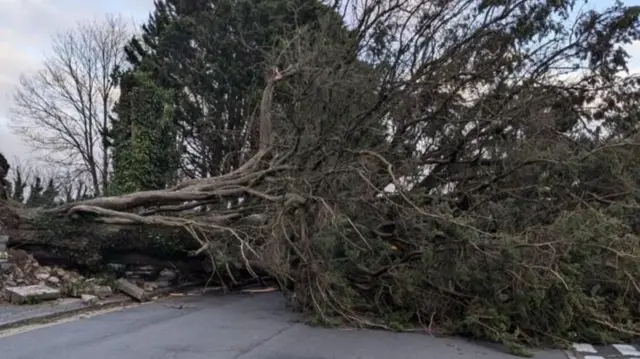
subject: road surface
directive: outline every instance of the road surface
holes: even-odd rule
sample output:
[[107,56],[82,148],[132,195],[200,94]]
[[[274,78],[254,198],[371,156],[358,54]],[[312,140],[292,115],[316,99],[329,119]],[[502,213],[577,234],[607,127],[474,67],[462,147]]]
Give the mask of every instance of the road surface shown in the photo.
[[[122,310],[7,334],[0,336],[0,358],[5,359],[258,359],[385,359],[393,358],[412,359],[512,359],[517,358],[493,347],[476,344],[460,339],[438,338],[423,334],[401,334],[379,331],[342,330],[309,327],[294,320],[294,315],[287,311],[279,293],[271,293],[252,296],[204,296],[176,298],[133,307]],[[564,351],[545,351],[536,354],[536,359],[567,359]]]

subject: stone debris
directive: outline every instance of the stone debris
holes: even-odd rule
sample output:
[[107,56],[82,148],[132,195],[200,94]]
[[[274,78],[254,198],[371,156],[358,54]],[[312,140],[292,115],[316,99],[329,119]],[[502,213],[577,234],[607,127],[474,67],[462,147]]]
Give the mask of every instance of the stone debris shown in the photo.
[[44,281],[48,279],[51,275],[49,273],[45,272],[39,272],[41,273],[36,273],[35,276],[39,281]]
[[[88,304],[114,295],[114,290],[118,290],[140,301],[147,301],[157,289],[169,287],[176,282],[178,275],[177,271],[169,269],[162,269],[151,266],[126,266],[128,273],[121,273],[126,275],[116,281],[96,278],[86,278],[76,272],[58,267],[41,266],[32,256],[23,250],[15,249],[7,249],[7,260],[0,259],[0,302],[4,301],[25,304],[67,296],[80,298]],[[108,267],[117,267],[122,270],[124,268],[111,263]]]
[[171,286],[172,284],[172,282],[167,280],[158,280],[151,282],[156,288],[167,288]]
[[124,272],[126,269],[126,265],[119,263],[108,263],[107,266],[109,268],[113,271],[116,272]]
[[81,297],[82,301],[87,305],[96,305],[99,299],[97,296],[88,294],[82,294]]
[[29,290],[37,290],[33,288],[48,288],[56,291],[58,297],[63,296],[70,296],[80,298],[84,294],[95,296],[100,299],[103,299],[113,295],[113,290],[109,286],[99,283],[94,279],[87,279],[76,272],[57,267],[41,266],[33,257],[23,250],[10,249],[8,259],[0,268],[0,301],[4,300],[12,302],[28,303],[47,299],[14,300],[13,296],[19,296],[20,291],[15,288],[26,288]]
[[143,285],[143,289],[148,292],[152,292],[157,289],[156,285],[153,283],[148,282],[144,282]]
[[133,279],[149,280],[153,278],[155,278],[154,277],[156,273],[152,270],[148,270],[142,269],[144,267],[140,267],[140,269],[133,270],[127,271],[124,272],[125,277]]
[[7,245],[9,238],[7,235],[0,235],[0,263],[4,264],[5,263],[7,262],[8,258]]
[[101,299],[103,299],[109,297],[113,295],[113,291],[111,287],[106,285],[98,285],[96,284],[86,288],[85,293],[87,294],[94,295]]
[[144,289],[139,287],[139,286],[124,278],[119,278],[116,282],[118,290],[126,294],[139,301],[144,302],[149,300],[149,297]]
[[8,294],[6,289],[19,287],[34,288],[38,285],[38,288],[50,288],[64,295],[73,284],[86,280],[82,276],[74,272],[55,267],[42,266],[30,255],[22,250],[8,249],[8,261],[1,266],[0,275],[0,289],[5,288],[2,292],[3,299],[13,301],[10,297],[14,294]]
[[61,294],[60,290],[43,285],[30,285],[32,286],[14,287],[7,287],[4,291],[7,298],[11,303],[18,304],[32,304],[48,300],[52,300],[60,298]]
[[175,271],[168,269],[164,268],[166,269],[162,269],[159,273],[158,279],[161,280],[171,281],[176,279],[177,278],[177,274]]

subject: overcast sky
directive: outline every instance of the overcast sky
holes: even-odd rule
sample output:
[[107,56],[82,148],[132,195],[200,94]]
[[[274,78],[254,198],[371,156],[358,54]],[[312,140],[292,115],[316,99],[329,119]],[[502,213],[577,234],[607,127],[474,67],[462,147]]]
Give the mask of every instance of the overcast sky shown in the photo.
[[[49,51],[50,38],[53,33],[73,27],[79,21],[103,16],[107,13],[118,13],[139,23],[146,20],[153,7],[153,0],[117,0],[107,1],[55,0],[0,0],[0,150],[12,163],[15,156],[26,162],[29,157],[29,150],[16,136],[12,135],[7,125],[7,117],[11,102],[11,98],[20,74],[37,68],[41,62],[42,56]],[[636,43],[629,49],[633,57],[633,70],[640,71],[640,43]],[[590,2],[589,7],[601,8],[613,2],[612,0],[596,0]],[[640,5],[640,0],[625,0],[626,4]]]
[[128,20],[130,18],[138,23],[145,21],[153,7],[153,0],[113,0],[109,1],[55,0],[0,0],[0,150],[11,163],[16,156],[22,161],[26,161],[29,156],[29,149],[14,135],[9,131],[7,118],[15,86],[21,73],[34,70],[41,64],[42,58],[50,49],[50,38],[56,32],[74,27],[77,22],[86,19],[100,18],[109,13],[120,14]]

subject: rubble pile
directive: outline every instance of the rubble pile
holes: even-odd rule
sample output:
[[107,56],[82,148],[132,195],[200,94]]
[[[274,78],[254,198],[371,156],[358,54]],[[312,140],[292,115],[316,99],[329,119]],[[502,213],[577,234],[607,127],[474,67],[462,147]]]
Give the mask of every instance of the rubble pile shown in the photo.
[[54,267],[40,266],[38,262],[30,255],[24,251],[20,250],[10,250],[7,263],[3,264],[0,279],[0,286],[4,287],[27,286],[25,285],[47,284],[57,287],[61,287],[67,284],[73,284],[83,279],[83,277],[75,273],[66,271],[60,268]]
[[[153,266],[123,266],[127,269],[122,277],[121,275],[114,285],[119,291],[139,301],[146,301],[152,299],[157,292],[171,287],[177,284],[176,279],[178,278],[177,271],[166,269],[160,269]],[[111,263],[110,266],[112,267],[121,265]]]
[[26,297],[33,297],[38,301],[55,299],[61,297],[70,297],[81,298],[89,303],[112,296],[115,291],[120,291],[138,300],[145,300],[152,297],[156,291],[174,286],[179,274],[177,270],[164,269],[151,266],[140,266],[122,265],[113,263],[109,265],[113,271],[113,276],[108,276],[104,278],[87,278],[74,271],[61,268],[40,265],[36,259],[24,250],[14,249],[9,249],[5,260],[0,262],[0,302],[9,302],[23,304],[30,304],[33,300]]
[[0,299],[8,300],[8,288],[24,287],[33,286],[48,287],[56,290],[63,296],[68,296],[79,297],[83,294],[88,294],[95,295],[102,298],[107,297],[113,294],[111,287],[93,278],[88,279],[75,272],[58,267],[41,266],[31,255],[22,250],[10,249],[8,252],[8,260],[1,265],[0,272],[0,287],[2,293]]

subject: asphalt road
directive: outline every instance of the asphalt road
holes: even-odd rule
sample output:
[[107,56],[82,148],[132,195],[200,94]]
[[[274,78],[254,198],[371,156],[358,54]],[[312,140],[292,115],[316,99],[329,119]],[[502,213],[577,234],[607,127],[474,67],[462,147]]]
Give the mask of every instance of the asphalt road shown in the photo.
[[[377,331],[343,330],[310,327],[295,321],[293,314],[288,311],[278,293],[250,296],[215,296],[187,297],[152,303],[95,316],[38,328],[0,338],[0,358],[5,359],[259,359],[385,359],[393,358],[412,359],[469,359],[473,358],[498,359],[517,358],[491,347],[472,343],[461,339],[437,338],[423,334],[401,334]],[[563,351],[546,351],[536,354],[537,359],[566,359]]]

